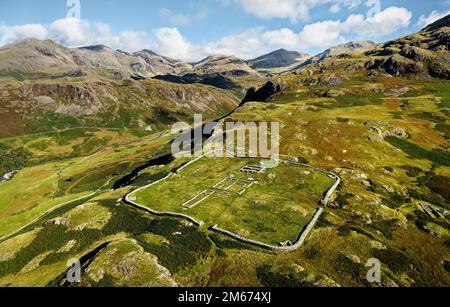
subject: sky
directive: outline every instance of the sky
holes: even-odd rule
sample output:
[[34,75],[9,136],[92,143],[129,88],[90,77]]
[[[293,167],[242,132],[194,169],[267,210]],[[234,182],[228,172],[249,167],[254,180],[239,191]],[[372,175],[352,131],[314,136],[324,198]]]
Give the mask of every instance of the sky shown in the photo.
[[430,23],[450,13],[450,0],[408,0],[404,1],[394,0],[126,0],[0,0],[0,46],[17,42],[26,38],[49,39],[68,47],[76,47],[99,44],[130,52],[146,49],[150,49],[165,56],[186,61],[198,61],[209,55],[234,55],[247,60],[281,48],[308,53],[314,55],[341,43],[358,40],[368,40],[383,42],[418,31]]

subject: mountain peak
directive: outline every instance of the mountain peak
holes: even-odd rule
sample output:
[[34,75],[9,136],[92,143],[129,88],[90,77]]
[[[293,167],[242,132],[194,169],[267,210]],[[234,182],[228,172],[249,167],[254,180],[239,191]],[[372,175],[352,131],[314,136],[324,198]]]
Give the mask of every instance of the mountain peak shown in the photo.
[[138,51],[139,54],[139,52],[155,56],[159,56],[160,55],[151,50],[147,49],[142,49],[144,50]]
[[255,69],[271,69],[284,67],[288,67],[294,65],[298,65],[306,60],[309,56],[308,54],[302,53],[295,51],[289,51],[285,49],[279,49],[270,53],[249,61],[251,67]]
[[10,46],[23,46],[44,45],[59,46],[58,44],[53,41],[48,39],[46,40],[42,40],[34,38],[25,38],[25,39],[18,41],[9,45]]
[[113,50],[110,47],[100,44],[96,45],[93,45],[81,47],[78,49],[85,50],[96,52],[101,52],[107,50]]
[[358,51],[359,49],[374,48],[376,45],[376,43],[372,41],[352,41],[345,43],[332,48],[330,49],[345,49],[349,51]]
[[313,62],[319,62],[329,58],[332,58],[350,54],[354,54],[361,53],[374,49],[376,47],[376,43],[369,41],[351,41],[346,43],[345,43],[328,49],[321,54],[317,55],[313,58]]
[[216,54],[218,55],[211,55],[202,60],[197,63],[194,64],[197,65],[202,65],[212,63],[219,63],[223,64],[232,63],[237,63],[241,64],[245,63],[244,61],[235,56],[220,55]]
[[296,55],[304,57],[305,56],[309,56],[305,53],[304,53],[296,51],[292,51],[282,48],[277,50],[276,50],[266,55],[263,55],[262,57],[270,55]]

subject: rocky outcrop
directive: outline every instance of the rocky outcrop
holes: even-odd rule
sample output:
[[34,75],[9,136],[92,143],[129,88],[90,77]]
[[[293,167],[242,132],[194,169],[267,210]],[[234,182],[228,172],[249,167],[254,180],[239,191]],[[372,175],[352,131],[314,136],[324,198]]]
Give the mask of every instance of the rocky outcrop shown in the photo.
[[366,63],[365,67],[370,70],[383,70],[394,76],[421,75],[426,78],[432,77],[450,80],[450,15],[430,25],[418,33],[385,43],[372,50],[365,52],[367,56],[375,57]]
[[404,139],[408,138],[409,136],[406,131],[400,128],[394,126],[388,122],[384,121],[369,121],[364,123],[364,126],[370,131],[374,133],[378,136],[380,141],[381,140],[385,138],[385,137],[392,136]]
[[413,61],[398,55],[397,55],[386,58],[372,60],[366,63],[365,67],[368,69],[384,69],[388,73],[394,76],[398,76],[422,72],[424,68],[422,64],[418,62]]
[[268,81],[264,86],[257,90],[256,88],[250,88],[242,102],[242,104],[253,101],[254,102],[265,102],[275,94],[281,92],[282,89],[280,84],[275,83],[271,81]]

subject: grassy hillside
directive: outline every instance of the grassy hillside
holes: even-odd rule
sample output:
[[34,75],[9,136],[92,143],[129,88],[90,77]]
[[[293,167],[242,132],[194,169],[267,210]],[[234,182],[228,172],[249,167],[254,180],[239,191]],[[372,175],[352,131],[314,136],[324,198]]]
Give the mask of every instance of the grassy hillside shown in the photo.
[[[290,253],[275,253],[244,244],[182,220],[154,216],[125,204],[121,199],[135,189],[159,180],[189,162],[189,158],[178,158],[165,165],[150,167],[140,172],[129,186],[112,191],[113,183],[144,162],[168,154],[172,137],[165,129],[175,120],[188,118],[197,111],[209,118],[224,114],[236,104],[229,92],[202,85],[184,85],[152,80],[123,82],[99,75],[85,79],[35,80],[14,74],[2,77],[0,130],[4,137],[0,142],[2,171],[20,169],[11,180],[0,184],[0,236],[11,234],[0,239],[0,286],[70,286],[65,280],[67,259],[78,258],[83,263],[82,282],[79,286],[373,286],[366,281],[367,259],[376,258],[382,262],[382,287],[450,286],[450,232],[448,214],[450,207],[448,188],[450,180],[450,90],[448,78],[448,17],[415,34],[379,46],[374,50],[321,60],[272,79],[283,89],[265,102],[250,102],[237,109],[225,121],[280,122],[280,153],[340,175],[342,182],[302,247]],[[280,168],[255,176],[261,184],[241,196],[212,198],[190,212],[210,224],[217,221],[232,230],[274,244],[282,238],[292,239],[294,229],[301,228],[317,206],[317,200],[332,180],[325,175]],[[139,192],[137,196],[144,205],[156,209],[180,209],[178,205],[232,173],[237,173],[244,160],[200,160],[161,184]],[[242,79],[249,84],[261,79]]]
[[1,88],[0,95],[0,111],[2,115],[2,119],[0,136],[6,137],[79,127],[123,128],[144,130],[160,130],[177,121],[192,121],[193,114],[201,113],[206,118],[213,118],[225,115],[237,105],[238,99],[228,92],[203,85],[184,85],[152,80],[123,82],[97,77],[86,79],[68,79],[48,80],[42,79],[34,81],[20,82],[5,78],[0,79]]

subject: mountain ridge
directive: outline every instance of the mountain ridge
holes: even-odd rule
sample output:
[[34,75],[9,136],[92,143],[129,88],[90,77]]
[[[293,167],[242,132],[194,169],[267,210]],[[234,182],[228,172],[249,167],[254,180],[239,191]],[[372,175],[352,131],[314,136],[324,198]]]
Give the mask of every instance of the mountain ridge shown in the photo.
[[[245,75],[254,76],[268,76],[294,70],[315,63],[319,63],[329,59],[346,57],[362,53],[381,56],[399,54],[394,49],[401,45],[400,40],[408,40],[411,47],[421,47],[410,40],[414,36],[433,36],[429,40],[434,39],[438,45],[448,46],[449,36],[447,32],[442,30],[450,26],[450,14],[426,26],[417,33],[409,35],[405,37],[379,44],[369,41],[351,41],[328,49],[323,52],[313,56],[301,52],[279,49],[249,60],[244,60],[232,55],[211,55],[197,62],[190,63],[163,56],[151,50],[145,49],[131,53],[113,49],[101,44],[72,48],[65,47],[51,40],[25,39],[16,43],[0,47],[0,70],[31,72],[38,70],[45,72],[69,72],[85,68],[94,69],[102,68],[111,70],[115,77],[121,79],[132,78],[143,79],[150,78],[160,75],[171,75],[182,76],[188,74],[204,75],[213,74],[222,74],[237,77]],[[415,54],[416,57],[427,56]],[[368,66],[378,66],[374,63]],[[445,58],[445,54],[438,57]],[[419,42],[421,37],[416,37]],[[409,53],[415,53],[414,49]],[[85,66],[81,68],[76,66]]]
[[[31,38],[0,47],[0,70],[18,71],[27,73],[31,73],[35,70],[48,71],[52,73],[63,70],[76,70],[82,66],[95,69],[102,68],[116,70],[116,76],[129,77],[137,75],[143,78],[150,78],[160,75],[182,75],[190,73],[201,74],[207,74],[224,73],[234,75],[256,75],[266,74],[268,69],[278,69],[286,72],[291,64],[298,64],[306,60],[307,54],[281,49],[258,57],[254,59],[246,60],[230,55],[211,55],[197,62],[191,63],[166,57],[148,49],[132,52],[117,50],[102,44],[84,46],[70,49],[51,40],[40,40]],[[10,55],[5,54],[8,50],[13,50]],[[17,58],[22,58],[20,63]],[[31,59],[35,63],[30,63]]]

